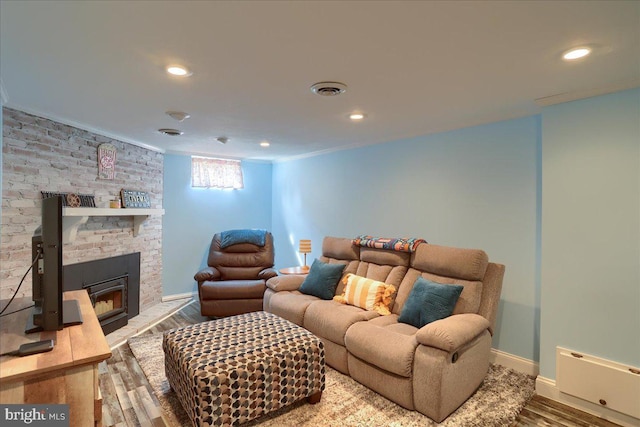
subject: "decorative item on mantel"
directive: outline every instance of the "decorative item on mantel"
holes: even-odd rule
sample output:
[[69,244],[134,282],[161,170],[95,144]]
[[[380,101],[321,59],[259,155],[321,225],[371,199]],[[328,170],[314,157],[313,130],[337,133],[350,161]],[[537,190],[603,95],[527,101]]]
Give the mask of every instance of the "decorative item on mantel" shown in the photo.
[[113,180],[115,176],[116,148],[112,145],[107,143],[103,143],[98,148],[98,179],[104,179]]
[[122,207],[127,208],[150,208],[150,198],[148,193],[146,192],[131,190],[121,189],[122,203]]
[[109,205],[110,208],[119,209],[122,207],[121,204],[121,200],[120,196],[119,196],[114,199],[110,200]]
[[51,197],[62,196],[63,200],[63,206],[68,207],[96,207],[95,200],[93,195],[87,195],[72,193],[64,193],[56,192],[40,191],[43,199]]

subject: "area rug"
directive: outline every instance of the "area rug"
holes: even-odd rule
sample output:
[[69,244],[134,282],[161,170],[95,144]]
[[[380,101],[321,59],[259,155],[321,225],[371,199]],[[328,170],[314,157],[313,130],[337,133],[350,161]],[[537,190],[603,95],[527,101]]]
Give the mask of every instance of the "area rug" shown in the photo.
[[[499,365],[491,365],[487,377],[475,394],[456,411],[440,424],[417,412],[404,409],[337,371],[327,367],[326,374],[326,387],[320,403],[311,405],[303,401],[266,415],[245,425],[270,427],[291,426],[337,427],[348,426],[360,427],[371,426],[405,427],[414,426],[508,426],[512,424],[521,410],[534,393],[534,378]],[[164,355],[161,347],[162,333],[129,338],[129,346],[147,378],[162,407],[165,420],[171,426],[189,426],[190,422],[186,413],[181,406],[174,392],[170,390],[164,371]]]

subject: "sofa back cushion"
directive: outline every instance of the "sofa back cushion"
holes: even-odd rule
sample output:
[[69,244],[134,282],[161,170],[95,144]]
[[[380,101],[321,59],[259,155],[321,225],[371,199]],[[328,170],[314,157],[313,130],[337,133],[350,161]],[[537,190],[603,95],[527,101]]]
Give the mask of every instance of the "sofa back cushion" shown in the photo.
[[348,261],[359,260],[360,258],[360,247],[353,245],[351,239],[327,236],[323,239],[322,250],[322,255],[327,258],[332,258],[338,260]]
[[416,280],[420,277],[440,284],[461,285],[463,289],[454,308],[453,314],[471,313],[479,313],[482,296],[483,286],[482,282],[488,265],[488,257],[485,252],[481,250],[457,248],[426,244],[421,244],[411,256],[410,268],[398,289],[394,306],[391,313],[400,314],[404,304],[411,291]]
[[391,250],[371,248],[362,247],[360,250],[360,261],[381,265],[400,266],[409,266],[411,258],[411,254],[407,252],[403,252]]
[[[327,236],[323,241],[322,256],[318,259],[327,263],[341,263],[346,265],[343,274],[351,273],[365,278],[383,282],[389,285],[393,285],[397,289],[407,271],[411,258],[411,253],[381,249],[362,247],[353,244],[352,239]],[[336,291],[338,295],[343,293],[345,284],[340,282]]]
[[488,263],[488,256],[484,251],[475,249],[465,249],[426,244],[418,246],[417,250],[412,254],[410,266],[418,270],[431,273],[435,275],[473,281],[480,281],[484,278]]
[[[343,274],[351,273],[355,274],[359,264],[359,247],[353,246],[350,239],[327,236],[324,238],[322,248],[322,254],[318,259],[324,263],[333,264],[339,264],[346,265]],[[336,291],[338,294],[343,293],[344,285],[340,283]]]
[[464,287],[456,303],[453,314],[472,313],[478,313],[480,306],[483,285],[481,281],[472,281],[436,275],[411,268],[404,277],[398,289],[394,305],[392,307],[391,313],[400,314],[405,303],[417,279],[421,277],[432,282],[449,285],[458,285]]

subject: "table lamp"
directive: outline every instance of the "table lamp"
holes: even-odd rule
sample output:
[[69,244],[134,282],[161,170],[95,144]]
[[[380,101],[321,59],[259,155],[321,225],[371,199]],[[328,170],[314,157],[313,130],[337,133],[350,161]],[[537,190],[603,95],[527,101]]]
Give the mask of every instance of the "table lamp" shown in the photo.
[[304,265],[301,269],[308,270],[309,268],[306,262],[306,255],[311,252],[311,240],[305,240],[301,239],[299,243],[299,252],[304,254]]

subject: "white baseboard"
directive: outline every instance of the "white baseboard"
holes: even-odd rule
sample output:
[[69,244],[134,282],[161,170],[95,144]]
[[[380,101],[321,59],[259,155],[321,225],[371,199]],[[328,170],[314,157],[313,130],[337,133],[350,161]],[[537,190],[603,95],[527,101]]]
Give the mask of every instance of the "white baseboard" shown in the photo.
[[535,377],[539,375],[539,366],[536,362],[492,348],[491,351],[490,362],[501,365],[519,372]]
[[197,292],[193,291],[195,292],[190,292],[179,294],[175,294],[171,295],[163,296],[161,300],[162,302],[166,302],[181,299],[191,298],[197,295]]
[[561,403],[596,416],[620,425],[626,427],[635,427],[640,426],[640,419],[638,419],[584,400],[561,392],[556,386],[555,380],[549,379],[544,377],[538,376],[536,380],[536,393],[541,396],[548,398]]

